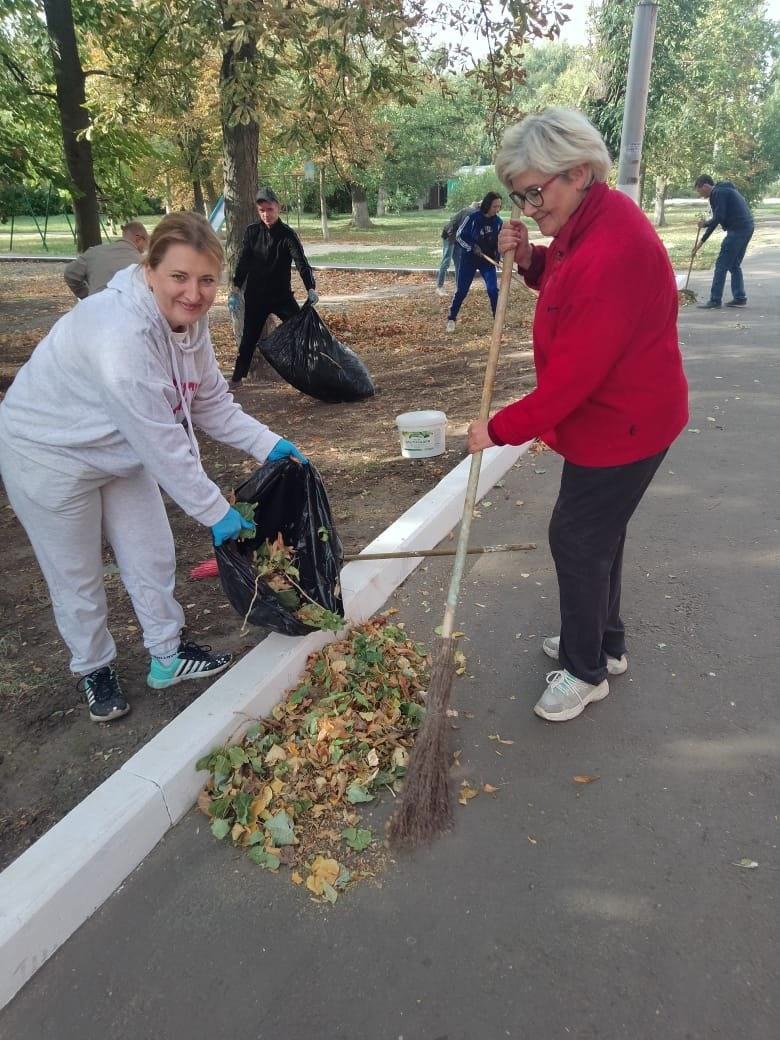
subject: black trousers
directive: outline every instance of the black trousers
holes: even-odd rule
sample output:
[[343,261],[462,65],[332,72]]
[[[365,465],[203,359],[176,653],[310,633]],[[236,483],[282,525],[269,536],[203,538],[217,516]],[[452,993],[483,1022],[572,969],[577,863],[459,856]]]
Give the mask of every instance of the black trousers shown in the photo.
[[559,660],[561,667],[585,682],[598,685],[607,675],[606,656],[618,658],[625,652],[625,632],[620,612],[623,555],[627,525],[666,454],[665,450],[656,455],[630,464],[611,467],[584,467],[564,462],[560,491],[549,525],[549,542],[558,577],[561,621]]
[[290,290],[272,292],[255,290],[251,285],[247,285],[245,292],[245,306],[243,331],[232,378],[234,380],[243,379],[249,371],[254,353],[263,328],[269,316],[273,314],[284,321],[298,313],[300,308]]

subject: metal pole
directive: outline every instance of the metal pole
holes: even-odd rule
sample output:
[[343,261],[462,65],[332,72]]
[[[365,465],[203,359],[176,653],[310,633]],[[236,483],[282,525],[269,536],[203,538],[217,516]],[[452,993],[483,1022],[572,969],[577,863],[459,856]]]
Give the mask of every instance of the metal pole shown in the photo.
[[632,32],[617,181],[617,189],[631,197],[639,204],[642,150],[658,5],[654,0],[640,0],[635,9]]

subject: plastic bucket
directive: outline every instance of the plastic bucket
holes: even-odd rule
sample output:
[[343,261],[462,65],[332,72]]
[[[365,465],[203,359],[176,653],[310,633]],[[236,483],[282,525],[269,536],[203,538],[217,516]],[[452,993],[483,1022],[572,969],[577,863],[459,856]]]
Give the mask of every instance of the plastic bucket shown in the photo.
[[406,458],[425,458],[441,455],[445,450],[446,413],[436,410],[423,410],[404,413],[396,417],[396,424],[399,432],[402,456]]

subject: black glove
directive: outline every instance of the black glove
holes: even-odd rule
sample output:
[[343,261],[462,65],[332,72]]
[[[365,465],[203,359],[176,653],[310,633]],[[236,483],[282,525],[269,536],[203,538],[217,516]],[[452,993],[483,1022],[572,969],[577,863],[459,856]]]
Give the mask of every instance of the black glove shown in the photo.
[[485,255],[481,248],[475,244],[472,248],[473,255],[477,258],[483,258]]

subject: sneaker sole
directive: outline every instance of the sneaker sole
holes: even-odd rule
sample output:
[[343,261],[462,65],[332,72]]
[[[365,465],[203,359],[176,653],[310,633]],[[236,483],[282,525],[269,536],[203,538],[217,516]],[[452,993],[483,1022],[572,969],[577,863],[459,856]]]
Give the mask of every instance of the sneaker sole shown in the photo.
[[[607,671],[609,676],[618,676],[623,674],[627,671],[628,665],[626,656],[622,655],[620,659],[607,657]],[[550,658],[554,660],[559,660],[559,654],[549,649],[543,644],[542,648],[544,653]]]
[[132,707],[128,704],[124,709],[116,708],[109,714],[101,716],[93,714],[91,710],[89,712],[89,717],[91,721],[99,723],[108,722],[123,717],[129,713]]
[[555,714],[549,713],[537,703],[534,708],[534,713],[539,717],[548,721],[559,722],[572,720],[580,715],[588,704],[597,702],[606,698],[610,692],[608,684],[605,679],[602,683],[595,687],[591,693],[576,707]]
[[157,690],[164,689],[184,681],[191,680],[205,679],[219,674],[225,670],[232,664],[232,660],[220,666],[207,672],[191,673],[184,674],[165,680],[157,680],[148,675],[146,681],[148,687]]

